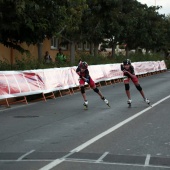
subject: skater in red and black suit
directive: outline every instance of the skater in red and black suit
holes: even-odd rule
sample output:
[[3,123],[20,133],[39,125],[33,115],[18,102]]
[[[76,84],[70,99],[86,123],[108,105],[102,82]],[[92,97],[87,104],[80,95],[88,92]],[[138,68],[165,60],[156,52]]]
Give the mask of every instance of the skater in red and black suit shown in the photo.
[[81,90],[81,94],[82,94],[84,100],[84,104],[83,104],[87,109],[88,105],[88,102],[86,97],[85,88],[84,86],[85,84],[86,81],[94,91],[95,92],[99,95],[102,100],[109,106],[109,102],[108,101],[102,94],[98,88],[96,87],[95,83],[92,79],[89,74],[88,65],[84,60],[83,62],[80,60],[79,64],[76,70],[76,71],[79,76],[79,81]]
[[150,104],[150,102],[145,96],[141,86],[140,86],[137,76],[135,75],[134,68],[131,64],[131,61],[129,59],[125,59],[127,60],[123,61],[123,64],[121,64],[121,69],[126,77],[124,79],[125,88],[128,99],[127,103],[128,103],[130,106],[132,102],[130,92],[130,88],[129,81],[132,80],[132,81],[136,87],[137,89],[140,93],[144,100],[147,104]]

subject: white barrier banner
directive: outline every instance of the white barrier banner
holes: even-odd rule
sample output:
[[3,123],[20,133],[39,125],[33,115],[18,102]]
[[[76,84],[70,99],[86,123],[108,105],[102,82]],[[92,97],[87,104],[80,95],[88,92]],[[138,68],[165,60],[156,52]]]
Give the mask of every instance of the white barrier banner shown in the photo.
[[[79,76],[77,75],[76,70],[77,67],[67,67],[65,68],[42,69],[40,70],[18,71],[1,71],[0,74],[0,99],[29,95],[41,93],[46,93],[54,91],[66,89],[79,86],[79,82],[78,80]],[[105,81],[115,79],[122,78],[123,74],[120,68],[120,63],[118,64],[95,65],[92,65],[88,67],[90,74],[90,75],[95,82]],[[132,63],[133,67],[134,65],[135,73],[138,75],[167,69],[164,61],[150,61],[148,62],[140,62]]]

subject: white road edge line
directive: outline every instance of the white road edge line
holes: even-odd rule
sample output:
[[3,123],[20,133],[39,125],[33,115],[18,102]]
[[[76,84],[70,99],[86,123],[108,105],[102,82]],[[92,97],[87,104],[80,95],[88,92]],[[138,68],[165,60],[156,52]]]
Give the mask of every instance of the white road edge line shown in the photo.
[[103,161],[103,160],[109,153],[110,152],[106,152],[94,163],[98,163],[102,161]]
[[[118,129],[126,124],[130,122],[136,118],[140,116],[149,110],[166,100],[170,98],[170,95],[166,97],[153,104],[152,107],[149,107],[139,112],[123,121],[114,126],[98,135],[86,142],[77,147],[71,151],[69,152],[72,154],[76,152],[78,152],[82,150],[95,142],[107,135]],[[49,170],[53,168],[63,162],[66,159],[60,158],[62,159],[57,159],[48,164],[40,169],[38,170]]]
[[149,164],[151,156],[150,154],[147,154],[145,162],[145,166],[149,166]]
[[32,150],[28,152],[23,155],[16,160],[19,161],[20,161],[25,157],[34,152],[36,151],[34,150]]
[[[124,166],[140,167],[145,167],[143,163],[143,165],[141,164],[135,164],[121,163],[116,163],[112,162],[114,163],[108,162],[101,162],[97,163],[92,161],[90,162],[91,161],[79,160],[66,160],[66,162],[70,162],[74,163],[72,162],[78,163],[76,162],[80,163],[95,164],[111,165]],[[157,168],[165,170],[165,169],[169,169],[170,167],[168,166],[162,166],[154,165],[150,165],[146,167],[153,168]]]

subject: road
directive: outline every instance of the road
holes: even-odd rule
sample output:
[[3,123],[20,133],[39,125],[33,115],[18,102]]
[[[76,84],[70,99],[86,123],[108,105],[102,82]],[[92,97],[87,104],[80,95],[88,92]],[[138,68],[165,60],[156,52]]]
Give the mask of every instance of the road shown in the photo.
[[89,110],[84,110],[82,105],[83,101],[79,92],[71,96],[70,95],[49,100],[46,102],[38,102],[27,105],[22,105],[14,106],[9,109],[5,109],[1,108],[0,113],[0,170],[46,170],[50,169],[55,170],[135,170],[161,170],[170,169],[170,103],[170,72],[167,72],[139,79],[141,84],[147,97],[151,100],[153,107],[149,107],[143,100],[135,88],[133,84],[130,83],[133,103],[131,109],[126,105],[127,98],[124,91],[124,87],[123,83],[100,87],[102,92],[110,102],[111,108],[107,107],[103,101],[91,90],[86,91],[88,96],[89,106]]

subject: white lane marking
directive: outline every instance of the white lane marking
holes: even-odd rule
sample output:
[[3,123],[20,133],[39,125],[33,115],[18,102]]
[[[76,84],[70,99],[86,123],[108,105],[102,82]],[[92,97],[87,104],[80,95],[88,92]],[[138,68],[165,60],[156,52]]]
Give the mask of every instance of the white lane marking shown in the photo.
[[[99,162],[97,163],[93,161],[89,162],[91,161],[77,160],[73,160],[69,159],[71,160],[66,160],[64,161],[69,162],[82,163],[93,164],[91,163],[96,164],[111,165],[121,166],[125,166],[140,167],[145,167],[143,163],[143,165],[141,164],[134,164],[122,163],[118,163],[104,162]],[[153,168],[166,169],[170,169],[170,167],[166,166],[151,165],[150,165],[146,167]],[[113,168],[114,170],[114,167]]]
[[32,150],[28,152],[23,155],[16,160],[19,161],[20,161],[25,157],[34,152],[36,151],[34,150]]
[[146,157],[145,164],[145,166],[149,166],[149,164],[151,156],[149,153]]
[[[72,153],[78,152],[84,149],[100,139],[109,134],[113,132],[126,124],[130,122],[136,118],[143,114],[149,110],[153,108],[164,101],[170,98],[170,95],[166,97],[153,104],[152,107],[149,107],[139,112],[123,121],[114,126],[109,129],[98,135],[86,142],[69,152],[71,153],[74,154]],[[50,163],[40,169],[41,170],[49,170],[58,165],[64,161],[66,160],[62,158],[61,159],[57,159]]]
[[66,155],[59,159],[57,159],[48,164],[40,169],[41,170],[49,170],[61,163],[65,161],[65,159],[73,154],[74,154],[74,152],[70,152],[70,153]]
[[86,142],[76,148],[69,152],[78,152],[82,150],[88,146],[102,138],[107,135],[118,129],[131,121],[143,114],[154,107],[166,100],[170,98],[170,95],[166,97],[153,104],[151,108],[149,105],[149,107],[139,112],[132,116],[121,122],[109,129],[100,134]]
[[100,161],[104,161],[103,160],[109,153],[110,152],[106,152],[95,162],[97,163],[102,162]]
[[0,162],[50,162],[54,160],[55,159],[41,159],[43,160],[39,159],[34,159],[36,160],[31,159],[25,160],[27,159],[23,160],[18,160],[20,161],[16,160],[11,160],[13,159],[9,160],[0,160]]

